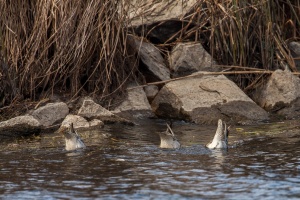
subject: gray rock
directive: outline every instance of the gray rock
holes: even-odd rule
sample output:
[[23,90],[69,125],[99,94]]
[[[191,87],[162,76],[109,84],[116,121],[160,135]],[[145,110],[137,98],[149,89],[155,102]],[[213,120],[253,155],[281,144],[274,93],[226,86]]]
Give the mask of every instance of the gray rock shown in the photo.
[[182,119],[202,124],[213,124],[220,118],[226,121],[230,121],[242,123],[245,121],[256,121],[268,119],[268,113],[253,102],[238,86],[223,75],[215,76],[206,75],[174,81],[166,84],[159,92],[152,103],[152,107],[156,115],[162,117]]
[[135,47],[139,55],[139,56],[147,69],[148,76],[152,76],[153,81],[167,80],[170,79],[170,70],[166,67],[164,58],[162,56],[159,50],[153,44],[143,41],[141,41],[141,39],[136,38],[133,36],[131,36],[131,39],[134,40]]
[[[112,112],[117,115],[128,119],[139,119],[143,118],[154,117],[155,116],[152,111],[151,107],[147,99],[147,97],[142,87],[138,87],[140,88],[128,89],[127,92],[127,96],[121,104],[115,108]],[[134,85],[132,85],[128,87],[134,87]]]
[[182,18],[191,10],[197,1],[198,0],[172,0],[174,1],[164,0],[153,1],[145,0],[132,0],[130,6],[128,10],[129,14],[130,22],[131,25],[136,26],[144,24],[147,24],[160,21],[177,18],[181,19]]
[[59,103],[49,103],[33,111],[31,115],[39,121],[40,123],[44,128],[50,126],[54,124],[62,121],[69,113],[69,109],[66,103],[62,102],[57,102]]
[[62,123],[60,129],[64,128],[68,128],[71,122],[72,123],[73,123],[75,129],[78,130],[90,130],[98,128],[102,128],[104,125],[104,124],[101,120],[95,119],[91,121],[90,122],[83,118],[83,117],[76,115],[68,114]]
[[253,99],[262,107],[266,110],[275,113],[282,115],[288,118],[292,118],[300,116],[300,107],[299,103],[300,95],[300,79],[288,71],[276,70],[270,77],[265,85],[261,87],[257,88],[253,95]]
[[104,122],[109,123],[121,123],[130,124],[132,123],[127,120],[114,114],[92,100],[91,99],[87,99],[85,100],[84,100],[82,105],[78,112],[78,115],[88,119],[98,119]]
[[155,85],[147,85],[149,86],[145,86],[144,89],[144,90],[149,102],[151,102],[155,97],[159,91],[158,87]]
[[289,48],[291,52],[293,59],[294,57],[295,66],[299,72],[300,70],[300,43],[298,42],[293,42],[295,41],[291,42],[288,45]]
[[19,116],[14,118],[8,119],[10,120],[0,122],[0,135],[16,137],[14,136],[24,136],[29,135],[35,133],[39,133],[41,130],[41,125],[38,120],[33,117],[29,115],[24,115],[26,116]]
[[175,46],[171,53],[169,58],[170,68],[173,72],[173,74],[175,77],[188,75],[198,71],[216,71],[220,70],[218,68],[213,66],[213,64],[217,64],[216,63],[211,56],[203,47],[200,43],[196,43],[192,42],[194,43],[180,43]]

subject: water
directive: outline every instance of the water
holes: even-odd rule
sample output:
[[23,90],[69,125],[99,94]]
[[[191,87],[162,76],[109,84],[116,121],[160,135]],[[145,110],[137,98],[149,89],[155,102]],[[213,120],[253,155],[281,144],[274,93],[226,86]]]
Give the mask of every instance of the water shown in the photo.
[[148,122],[134,127],[119,125],[106,126],[106,129],[90,132],[80,133],[88,148],[84,150],[70,152],[64,151],[64,141],[61,135],[53,134],[48,134],[15,140],[3,139],[0,144],[0,199],[7,199],[147,199],[288,199],[300,199],[300,145],[299,122],[293,121],[256,126],[238,127],[233,127],[229,140],[231,147],[227,151],[221,150],[209,150],[203,147],[213,136],[216,127],[195,125],[181,122],[176,122],[174,126],[174,132],[184,147],[178,150],[168,150],[158,149],[159,137],[156,132],[165,130],[165,124],[161,121],[146,121]]

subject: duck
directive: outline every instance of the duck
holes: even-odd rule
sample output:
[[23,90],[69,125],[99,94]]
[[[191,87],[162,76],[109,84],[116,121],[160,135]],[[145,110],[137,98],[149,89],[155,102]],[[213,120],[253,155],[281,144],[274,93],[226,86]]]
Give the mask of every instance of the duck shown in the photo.
[[73,124],[74,123],[70,123],[69,127],[61,129],[59,132],[63,133],[65,140],[65,149],[68,151],[73,151],[73,150],[86,148],[86,146],[78,134],[75,130]]
[[176,149],[180,148],[181,145],[176,138],[174,133],[169,124],[167,122],[166,126],[167,124],[167,130],[164,132],[159,133],[160,139],[160,148],[163,148]]
[[215,134],[213,140],[206,145],[207,148],[212,149],[227,149],[228,147],[228,143],[229,127],[227,127],[226,123],[219,119],[218,122],[218,126]]

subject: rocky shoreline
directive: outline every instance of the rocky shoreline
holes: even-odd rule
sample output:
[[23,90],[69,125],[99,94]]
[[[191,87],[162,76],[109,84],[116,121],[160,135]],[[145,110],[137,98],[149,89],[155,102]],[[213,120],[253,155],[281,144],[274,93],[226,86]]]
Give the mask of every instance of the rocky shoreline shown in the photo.
[[[77,109],[72,103],[64,102],[59,98],[29,111],[24,115],[0,122],[0,135],[11,136],[20,136],[49,130],[53,131],[72,122],[76,129],[86,130],[99,128],[108,123],[122,123],[134,126],[136,120],[141,120],[145,118],[162,118],[183,120],[199,124],[215,124],[219,118],[231,124],[250,124],[269,120],[271,115],[287,119],[300,118],[300,79],[288,69],[278,69],[265,79],[263,84],[259,85],[253,92],[247,94],[238,87],[229,77],[222,74],[224,71],[205,49],[200,42],[179,42],[167,53],[169,57],[165,58],[155,44],[140,38],[137,35],[143,35],[142,30],[153,28],[160,22],[166,22],[159,25],[159,29],[152,31],[157,41],[164,42],[165,34],[173,35],[177,30],[169,29],[175,26],[174,16],[178,19],[185,14],[195,2],[192,2],[182,9],[176,9],[176,5],[168,6],[171,10],[161,10],[162,19],[151,16],[145,20],[132,19],[136,35],[129,35],[127,39],[133,46],[134,51],[138,52],[140,62],[139,69],[148,84],[132,82],[128,85],[126,97],[119,105],[109,110],[100,105],[97,100],[90,97],[82,97],[78,102]],[[288,45],[295,59],[296,69],[300,68],[297,58],[300,57],[300,43],[291,41]],[[169,30],[161,33],[157,30]],[[167,16],[167,13],[172,13],[172,16]]]

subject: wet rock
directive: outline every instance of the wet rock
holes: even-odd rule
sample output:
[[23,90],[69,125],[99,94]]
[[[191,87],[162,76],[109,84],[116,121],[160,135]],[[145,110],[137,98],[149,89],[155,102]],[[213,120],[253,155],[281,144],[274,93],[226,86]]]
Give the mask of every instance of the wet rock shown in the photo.
[[152,82],[157,81],[166,80],[170,79],[170,70],[166,67],[164,58],[162,56],[159,50],[152,44],[141,40],[132,36],[131,35],[132,40],[134,40],[135,47],[144,65],[141,66],[143,66],[141,70],[144,71],[144,74],[147,74],[148,81]]
[[294,57],[295,66],[299,72],[300,70],[300,43],[298,42],[293,42],[295,41],[291,42],[288,45],[289,48],[291,52],[293,59]]
[[[123,102],[112,111],[115,114],[130,120],[146,118],[155,116],[152,111],[151,107],[147,99],[147,97],[142,87],[137,87],[139,88],[129,89],[127,91],[127,95]],[[136,86],[132,85],[128,88]]]
[[219,71],[219,68],[214,66],[216,63],[211,56],[203,47],[200,43],[178,43],[174,48],[171,53],[169,58],[170,68],[173,72],[173,74],[175,77],[188,75],[198,71]]
[[98,128],[102,128],[104,125],[104,124],[101,120],[97,119],[94,119],[90,121],[88,121],[84,118],[80,116],[76,115],[68,114],[62,123],[60,129],[65,129],[69,127],[70,123],[73,123],[75,129],[78,130],[90,130]]
[[288,118],[292,118],[300,116],[300,89],[299,91],[300,85],[300,79],[288,71],[276,70],[269,78],[266,84],[256,90],[253,95],[253,99],[262,107],[266,110],[274,113],[282,115]]
[[140,0],[133,0],[130,5],[129,9],[128,10],[129,14],[130,22],[133,26],[137,26],[145,24],[148,24],[160,21],[163,21],[176,18],[180,19],[184,17],[193,7],[197,1],[195,0],[175,0],[171,1],[165,0],[152,1],[146,0],[138,1]]
[[120,123],[131,124],[131,122],[125,119],[114,114],[92,100],[91,99],[87,99],[85,100],[84,100],[82,105],[78,112],[78,115],[88,119],[98,119],[106,123]]
[[35,133],[39,133],[41,130],[41,125],[39,121],[32,116],[28,115],[24,115],[26,116],[20,116],[10,119],[9,120],[0,122],[0,135],[11,136],[13,137],[18,136],[24,136],[29,135]]
[[54,124],[62,121],[69,113],[69,109],[66,103],[62,102],[57,102],[59,103],[49,103],[33,111],[31,115],[39,121],[41,125],[45,128]]
[[159,91],[158,87],[155,85],[147,85],[149,86],[145,86],[144,89],[144,90],[149,102],[152,102],[155,97]]
[[253,102],[238,86],[223,75],[216,76],[206,75],[198,75],[200,76],[170,82],[163,87],[156,96],[152,103],[152,107],[156,115],[162,117],[182,119],[202,124],[214,124],[219,118],[228,121],[232,121],[238,123],[253,121],[265,120],[268,119],[268,113]]

